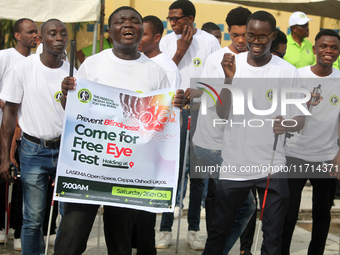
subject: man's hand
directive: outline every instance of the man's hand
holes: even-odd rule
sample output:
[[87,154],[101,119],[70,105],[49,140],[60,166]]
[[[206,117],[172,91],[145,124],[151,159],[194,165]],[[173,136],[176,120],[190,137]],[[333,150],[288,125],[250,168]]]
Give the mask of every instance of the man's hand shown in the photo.
[[178,89],[177,91],[176,89],[176,93],[174,97],[173,104],[175,106],[181,108],[185,106],[185,101],[186,103],[185,97],[186,99],[184,91],[182,89]]
[[191,99],[192,100],[195,98],[199,98],[203,94],[203,90],[197,89],[188,88],[184,93],[185,99],[185,103],[188,104],[189,104]]
[[177,39],[177,50],[183,53],[183,56],[187,50],[190,46],[193,39],[193,32],[191,27],[187,25],[186,25],[183,30],[182,35],[181,33],[181,37],[178,41]]
[[276,134],[280,135],[285,134],[286,130],[286,126],[285,128],[282,124],[282,121],[285,119],[280,115],[274,118],[275,119],[273,127],[273,132]]
[[332,166],[330,170],[332,170],[329,173],[331,177],[336,178],[340,178],[340,168],[339,170],[340,162],[340,153],[338,153],[335,158],[331,161]]
[[177,40],[177,49],[175,54],[173,58],[172,59],[175,63],[178,66],[180,62],[190,46],[193,39],[193,30],[191,26],[186,25],[183,30],[182,35],[181,33],[181,38]]
[[227,78],[233,78],[235,74],[236,70],[235,57],[236,56],[230,53],[225,53],[224,55],[221,63],[223,71],[224,71],[226,79]]
[[66,99],[67,97],[68,91],[70,90],[74,90],[76,89],[75,85],[76,87],[76,78],[68,76],[67,78],[66,76],[62,82],[62,85],[61,86],[62,92],[65,97]]
[[[311,93],[311,97],[309,101],[307,102],[307,106],[309,109],[309,106],[317,106],[323,99],[319,93],[317,94],[316,94],[312,92]],[[315,102],[312,102],[313,101]]]
[[14,179],[11,175],[11,167],[12,167],[10,163],[9,162],[5,162],[0,165],[0,177],[11,183],[15,182],[14,181]]

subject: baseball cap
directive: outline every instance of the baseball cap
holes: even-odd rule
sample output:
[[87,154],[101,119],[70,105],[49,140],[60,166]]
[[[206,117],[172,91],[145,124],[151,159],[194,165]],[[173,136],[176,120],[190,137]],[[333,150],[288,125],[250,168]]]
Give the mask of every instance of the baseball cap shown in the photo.
[[304,25],[312,19],[308,18],[306,14],[302,12],[298,11],[292,14],[289,19],[289,26],[300,25]]

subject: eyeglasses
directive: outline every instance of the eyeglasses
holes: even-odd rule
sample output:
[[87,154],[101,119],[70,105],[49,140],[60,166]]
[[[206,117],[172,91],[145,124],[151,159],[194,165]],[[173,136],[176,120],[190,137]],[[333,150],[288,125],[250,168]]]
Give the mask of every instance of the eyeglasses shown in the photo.
[[286,53],[281,53],[273,49],[271,49],[271,52],[277,54],[277,56],[281,57],[279,58],[284,58],[285,54]]
[[250,34],[246,33],[245,36],[246,34],[246,40],[249,42],[253,42],[255,39],[256,37],[257,39],[260,43],[264,43],[263,44],[268,42],[269,38],[273,35],[275,31],[274,31],[268,36],[263,36],[265,35],[257,36]]
[[171,22],[172,21],[175,23],[179,22],[177,21],[179,20],[187,16],[182,16],[180,17],[166,17],[167,21]]

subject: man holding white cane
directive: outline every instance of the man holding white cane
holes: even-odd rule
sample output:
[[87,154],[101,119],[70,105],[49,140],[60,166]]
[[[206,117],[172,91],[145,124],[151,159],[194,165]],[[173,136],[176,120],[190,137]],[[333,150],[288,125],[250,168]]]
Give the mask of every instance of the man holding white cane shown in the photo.
[[[222,63],[227,85],[232,81],[232,86],[222,90],[220,96],[223,104],[217,103],[217,113],[219,117],[228,121],[225,128],[222,150],[223,162],[221,168],[226,171],[221,171],[218,186],[216,191],[217,197],[215,206],[213,226],[204,251],[204,255],[215,254],[222,254],[224,246],[232,227],[239,208],[243,203],[252,187],[256,187],[262,204],[266,187],[268,173],[273,168],[276,172],[285,167],[285,159],[283,145],[284,136],[279,136],[273,165],[269,167],[273,153],[274,134],[283,135],[285,131],[294,132],[298,131],[303,127],[304,117],[308,112],[301,103],[308,101],[308,97],[298,99],[299,104],[288,106],[287,110],[279,107],[279,102],[274,110],[273,106],[280,94],[287,96],[281,90],[291,91],[296,90],[302,92],[298,85],[297,70],[291,65],[277,56],[273,56],[270,52],[270,46],[276,35],[276,20],[269,12],[259,11],[252,14],[247,21],[246,37],[249,52],[236,55],[225,54]],[[281,235],[284,217],[288,204],[288,198],[289,194],[287,180],[283,178],[281,173],[274,173],[269,183],[267,197],[263,217],[263,242],[260,254],[273,255],[279,255],[281,247]],[[244,109],[243,115],[235,114],[234,110],[240,110],[235,92],[242,92],[245,98],[248,98],[248,104],[241,103],[250,109]],[[269,108],[271,112],[264,115],[259,113]],[[233,93],[233,99],[231,95],[231,89]],[[248,94],[251,89],[252,95]]]
[[332,67],[333,63],[337,60],[340,50],[340,39],[339,34],[330,29],[324,29],[317,34],[313,48],[314,54],[316,54],[317,61],[315,65],[305,67],[298,69],[302,86],[311,91],[320,84],[324,100],[319,105],[313,108],[312,116],[309,116],[308,125],[304,128],[305,132],[297,135],[287,141],[286,148],[287,166],[295,170],[288,175],[288,181],[290,193],[289,209],[286,214],[282,236],[283,241],[282,248],[282,255],[289,255],[290,244],[298,216],[301,198],[301,193],[308,178],[313,186],[313,200],[312,215],[313,221],[312,236],[308,250],[308,255],[323,255],[331,219],[330,210],[332,206],[336,188],[336,178],[330,178],[339,176],[339,171],[338,166],[340,159],[340,154],[337,142],[339,135],[339,122],[340,106],[339,102],[340,90],[338,83],[340,76],[340,71]]

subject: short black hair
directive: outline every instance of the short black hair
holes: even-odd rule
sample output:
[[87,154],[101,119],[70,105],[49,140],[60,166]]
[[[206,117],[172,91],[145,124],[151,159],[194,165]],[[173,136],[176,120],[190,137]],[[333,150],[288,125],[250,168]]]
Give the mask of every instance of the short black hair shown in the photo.
[[241,26],[243,26],[247,24],[247,21],[250,15],[252,14],[250,10],[246,8],[240,6],[231,10],[228,14],[225,20],[229,28],[234,25]]
[[109,16],[108,24],[108,28],[110,28],[112,19],[115,14],[122,10],[131,10],[137,13],[139,16],[142,22],[143,22],[143,20],[141,14],[135,9],[129,6],[122,6],[118,8]]
[[315,43],[316,45],[316,41],[322,37],[323,36],[332,36],[336,37],[340,42],[340,37],[338,33],[331,29],[323,29],[316,35],[315,39]]
[[65,24],[63,22],[58,19],[52,18],[54,19],[50,19],[43,23],[41,27],[41,37],[43,35],[46,24],[52,21],[57,21],[63,24]]
[[201,29],[202,30],[207,31],[205,32],[211,33],[213,31],[217,30],[221,30],[219,26],[216,24],[212,22],[206,22],[208,23],[204,23]]
[[160,34],[162,36],[164,30],[164,26],[162,21],[157,17],[152,15],[148,15],[150,16],[145,16],[143,19],[143,23],[149,23],[153,35]]
[[287,44],[287,38],[285,34],[281,30],[276,28],[277,35],[275,39],[272,43],[270,51],[271,50],[272,52],[272,49],[277,50],[279,49],[279,45],[282,44]]
[[21,25],[25,20],[32,21],[30,22],[34,23],[34,21],[28,18],[22,18],[18,20],[14,23],[13,28],[13,32],[16,33],[18,32],[19,34],[21,31]]
[[258,11],[250,15],[247,21],[247,26],[250,20],[257,20],[265,22],[268,22],[273,32],[276,28],[276,20],[274,16],[270,13],[265,11]]
[[188,16],[186,17],[193,16],[195,19],[196,11],[194,4],[191,1],[187,0],[177,0],[170,5],[169,10],[177,9],[181,9],[183,14],[183,15]]

